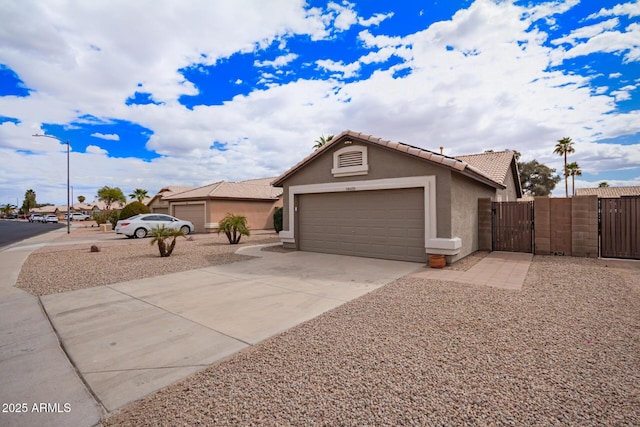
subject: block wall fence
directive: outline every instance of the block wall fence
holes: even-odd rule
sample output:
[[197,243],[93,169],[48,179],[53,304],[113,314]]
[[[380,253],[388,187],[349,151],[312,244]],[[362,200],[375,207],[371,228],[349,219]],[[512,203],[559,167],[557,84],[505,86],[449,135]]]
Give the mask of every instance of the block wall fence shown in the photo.
[[[571,198],[534,197],[534,253],[540,255],[561,255],[598,258],[599,252],[598,213],[598,196],[575,196]],[[492,222],[491,199],[483,198],[478,200],[478,242],[479,250],[492,250]]]

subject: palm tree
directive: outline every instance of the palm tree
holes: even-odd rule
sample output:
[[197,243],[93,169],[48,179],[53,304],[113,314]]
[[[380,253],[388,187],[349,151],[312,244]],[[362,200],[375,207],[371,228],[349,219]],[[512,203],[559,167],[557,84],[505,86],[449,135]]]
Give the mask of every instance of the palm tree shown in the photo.
[[558,140],[556,145],[555,145],[553,153],[559,155],[564,156],[564,167],[565,185],[566,197],[568,197],[568,176],[569,174],[567,168],[567,154],[575,153],[575,149],[573,147],[574,143],[570,137],[563,137],[562,139]]
[[[176,244],[176,239],[181,236],[184,237],[184,232],[180,229],[174,229],[168,228],[163,225],[160,227],[155,227],[151,229],[150,235],[152,238],[151,245],[157,243],[159,251],[161,257],[169,257],[174,249]],[[173,239],[167,248],[165,240],[172,237]]]
[[80,194],[77,198],[79,203],[83,204],[86,199],[85,196],[81,195]]
[[598,187],[601,188],[605,188],[609,187],[609,186],[608,182],[604,181],[603,181],[599,183]]
[[325,138],[323,134],[321,137],[314,141],[315,143],[314,147],[312,147],[316,150],[322,147],[333,139],[334,135],[329,135],[329,136]]
[[140,202],[149,196],[147,190],[137,188],[128,196],[132,199],[135,199]]
[[242,236],[242,235],[249,236],[250,232],[247,226],[247,220],[244,216],[228,213],[223,219],[219,221],[218,228],[218,234],[223,231],[226,235],[230,244],[238,244]]
[[566,168],[569,174],[572,178],[572,193],[574,197],[575,195],[575,176],[581,176],[582,172],[577,162],[574,162],[567,164]]

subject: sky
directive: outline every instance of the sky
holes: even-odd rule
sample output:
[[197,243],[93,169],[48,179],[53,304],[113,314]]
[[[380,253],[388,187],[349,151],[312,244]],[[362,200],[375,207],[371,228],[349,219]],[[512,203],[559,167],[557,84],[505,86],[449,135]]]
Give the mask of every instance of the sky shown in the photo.
[[[313,151],[315,139],[349,130],[401,142],[453,156],[507,149],[520,151],[522,161],[535,160],[561,171],[564,161],[552,151],[558,139],[571,136],[576,151],[568,159],[578,163],[583,174],[575,180],[576,188],[597,186],[603,180],[614,186],[640,185],[640,2],[619,0],[510,1],[480,0],[361,0],[328,2],[293,0],[184,0],[0,0],[0,203],[22,204],[26,189],[34,189],[39,203],[66,204],[67,140],[70,148],[70,175],[74,203],[80,194],[92,202],[101,186],[121,187],[125,195],[140,187],[151,195],[168,185],[200,186],[222,180],[231,181],[278,176]],[[564,186],[560,182],[552,195],[564,196]],[[47,134],[58,139],[37,137],[33,134]]]

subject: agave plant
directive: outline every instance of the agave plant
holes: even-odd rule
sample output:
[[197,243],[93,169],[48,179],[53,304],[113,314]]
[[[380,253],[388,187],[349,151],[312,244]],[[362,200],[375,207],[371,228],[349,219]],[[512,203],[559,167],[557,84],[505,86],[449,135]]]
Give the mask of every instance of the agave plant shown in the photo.
[[[152,238],[151,245],[157,243],[159,251],[161,257],[169,257],[172,253],[175,247],[177,238],[181,236],[185,238],[184,232],[179,229],[177,230],[166,227],[163,225],[159,227],[152,228],[150,235]],[[173,240],[167,245],[166,239],[173,238]]]
[[244,216],[228,213],[218,224],[218,234],[223,231],[226,235],[230,244],[238,244],[243,235],[248,236],[251,234],[247,226],[247,220]]

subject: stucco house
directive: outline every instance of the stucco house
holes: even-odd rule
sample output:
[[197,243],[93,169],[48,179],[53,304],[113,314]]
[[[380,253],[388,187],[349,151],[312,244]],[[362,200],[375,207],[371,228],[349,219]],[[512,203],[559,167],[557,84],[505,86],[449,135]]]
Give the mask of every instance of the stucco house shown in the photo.
[[272,177],[235,182],[222,181],[195,188],[180,189],[175,187],[165,187],[152,199],[148,205],[153,212],[160,212],[169,214],[184,220],[189,220],[194,224],[196,232],[212,232],[217,230],[219,220],[229,213],[246,216],[249,229],[273,229],[273,214],[276,208],[282,205],[281,195],[282,189],[271,186]]
[[513,201],[522,196],[515,155],[512,151],[492,152],[469,156],[451,157],[403,143],[394,142],[351,131],[345,131],[274,180],[273,185],[283,188],[283,230],[279,235],[285,247],[301,250],[419,262],[427,262],[429,254],[446,254],[448,263],[454,262],[478,249],[478,198]]
[[640,196],[640,186],[612,187],[580,188],[576,189],[576,196],[584,196],[595,195],[601,198],[614,198],[630,196]]

